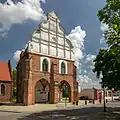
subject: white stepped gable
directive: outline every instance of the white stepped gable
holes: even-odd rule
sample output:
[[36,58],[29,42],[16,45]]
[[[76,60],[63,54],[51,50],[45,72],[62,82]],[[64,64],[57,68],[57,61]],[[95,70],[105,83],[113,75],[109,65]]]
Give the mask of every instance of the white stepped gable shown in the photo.
[[65,34],[63,29],[60,24],[60,21],[58,17],[55,12],[52,12],[48,14],[47,19],[48,20],[43,21],[39,26],[38,30],[37,30],[33,32],[31,41],[27,44],[29,44],[29,51],[35,53],[43,54],[56,57],[61,58],[69,59],[74,60],[74,54],[72,49],[73,49],[72,45],[68,38],[66,38],[66,34]]

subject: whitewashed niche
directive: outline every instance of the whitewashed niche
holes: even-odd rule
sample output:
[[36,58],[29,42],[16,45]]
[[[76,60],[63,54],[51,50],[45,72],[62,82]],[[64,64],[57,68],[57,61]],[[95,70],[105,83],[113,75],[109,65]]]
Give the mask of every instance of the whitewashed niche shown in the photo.
[[64,58],[64,50],[63,49],[59,49],[58,47],[58,57],[63,58]]
[[51,47],[50,45],[50,55],[52,56],[56,56],[56,47]]
[[48,55],[48,46],[46,45],[41,44],[41,53],[47,55]]
[[46,57],[40,57],[40,70],[42,73],[43,69],[42,67],[43,61],[45,58],[48,62],[48,72],[50,72],[50,58]]
[[41,31],[41,39],[48,41],[48,33],[46,32]]
[[33,52],[37,52],[38,54],[39,50],[39,43],[31,42],[30,45],[30,51]]
[[66,55],[65,58],[70,59],[70,51],[67,51],[66,49],[65,54]]
[[64,45],[64,38],[60,37],[58,37],[58,44],[63,45]]
[[61,75],[61,63],[64,62],[65,64],[65,74],[68,74],[68,70],[67,61],[63,60],[59,60],[59,72]]

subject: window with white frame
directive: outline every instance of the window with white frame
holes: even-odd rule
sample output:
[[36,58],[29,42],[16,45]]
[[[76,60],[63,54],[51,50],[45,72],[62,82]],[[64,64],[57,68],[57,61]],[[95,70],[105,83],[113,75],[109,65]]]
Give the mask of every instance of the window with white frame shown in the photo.
[[48,72],[48,60],[46,59],[44,59],[42,63],[42,68],[43,72]]
[[67,61],[61,60],[59,60],[59,73],[62,74],[67,74],[67,70],[68,72],[67,67]]
[[61,74],[65,74],[66,72],[65,71],[66,67],[64,62],[62,62],[61,65]]
[[43,72],[50,72],[50,58],[46,57],[41,57],[40,60],[40,71]]

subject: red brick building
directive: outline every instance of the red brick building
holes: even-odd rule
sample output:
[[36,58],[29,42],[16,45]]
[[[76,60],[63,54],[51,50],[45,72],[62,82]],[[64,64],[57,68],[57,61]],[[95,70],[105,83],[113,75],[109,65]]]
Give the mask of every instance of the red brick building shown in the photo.
[[4,62],[0,62],[0,102],[10,102],[11,101],[11,97],[12,93],[11,95],[12,91],[11,93],[12,83],[11,69],[11,65],[9,60],[8,63]]
[[58,17],[55,12],[52,12],[47,15],[47,20],[43,21],[38,27],[36,31],[33,32],[31,40],[29,41],[25,50],[21,53],[19,63],[18,61],[17,68],[17,101],[20,102],[24,103],[25,105],[29,105],[37,103],[55,103],[62,102],[63,98],[67,97],[68,98],[70,102],[77,100],[78,100],[78,84],[76,80],[76,67],[74,64],[75,60],[74,59],[73,47],[69,39],[67,39],[64,29],[61,25]]

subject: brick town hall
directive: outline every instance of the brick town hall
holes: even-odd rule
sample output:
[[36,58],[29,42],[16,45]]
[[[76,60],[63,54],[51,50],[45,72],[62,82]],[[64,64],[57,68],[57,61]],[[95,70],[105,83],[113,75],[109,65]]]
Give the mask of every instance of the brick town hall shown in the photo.
[[66,35],[63,27],[61,26],[59,18],[55,12],[54,11],[48,14],[47,15],[47,20],[43,21],[33,33],[30,41],[29,41],[25,50],[21,52],[20,59],[17,65],[17,102],[22,103],[26,104],[24,105],[29,105],[37,103],[56,103],[61,102],[66,98],[71,102],[72,102],[78,99],[78,84],[76,80],[76,67],[74,64],[75,60],[74,59],[73,47],[69,39],[66,38]]

